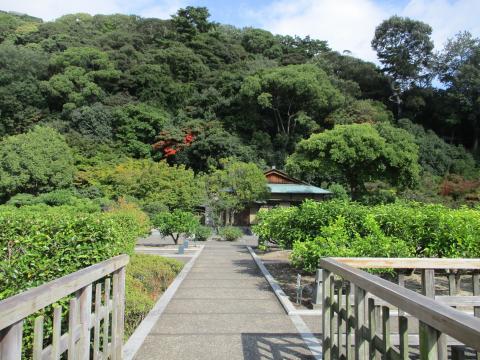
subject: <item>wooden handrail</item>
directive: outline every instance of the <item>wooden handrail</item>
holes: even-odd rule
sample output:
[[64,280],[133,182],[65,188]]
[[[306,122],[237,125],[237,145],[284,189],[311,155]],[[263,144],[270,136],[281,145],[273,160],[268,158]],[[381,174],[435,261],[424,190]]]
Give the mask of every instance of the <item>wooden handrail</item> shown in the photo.
[[102,278],[125,266],[129,260],[128,255],[120,255],[75,272],[19,294],[8,298],[0,302],[0,330],[8,327],[14,324],[41,309],[49,305]]
[[339,276],[365,291],[374,295],[382,299],[415,317],[422,322],[443,333],[447,334],[468,346],[480,351],[480,320],[450,307],[439,303],[435,300],[419,294],[374,275],[358,269],[332,258],[322,258],[319,263],[321,268]]
[[384,268],[403,269],[451,269],[474,270],[480,270],[480,259],[446,258],[363,258],[341,257],[333,257],[332,259],[355,268],[359,268],[380,269]]

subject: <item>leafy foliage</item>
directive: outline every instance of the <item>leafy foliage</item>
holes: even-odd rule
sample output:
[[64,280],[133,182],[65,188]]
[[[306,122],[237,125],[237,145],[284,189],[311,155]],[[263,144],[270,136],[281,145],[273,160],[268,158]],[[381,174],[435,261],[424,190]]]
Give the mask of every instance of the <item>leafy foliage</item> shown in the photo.
[[308,270],[314,270],[320,256],[384,256],[399,257],[406,256],[449,257],[479,257],[479,230],[480,214],[478,210],[463,208],[455,210],[439,205],[428,205],[412,202],[400,202],[392,204],[373,206],[367,206],[352,202],[338,201],[315,202],[305,201],[301,206],[292,208],[277,208],[267,211],[261,211],[258,216],[258,224],[254,226],[254,232],[259,236],[262,246],[268,246],[268,243],[275,243],[284,248],[293,248],[292,261]]
[[122,253],[132,254],[137,237],[145,234],[149,227],[148,222],[139,210],[134,208],[119,208],[112,211],[102,213],[98,212],[88,213],[79,212],[75,207],[65,206],[54,207],[42,206],[26,206],[19,208],[1,206],[0,211],[0,241],[2,254],[0,264],[1,299],[11,296],[25,289],[34,287]]
[[131,258],[126,270],[126,289],[125,312],[125,339],[130,336],[153,307],[156,301],[166,289],[183,267],[183,263],[177,260],[154,255],[138,254],[133,254]]
[[229,241],[234,241],[238,239],[242,236],[243,236],[243,232],[239,228],[232,226],[224,226],[226,227],[221,227],[218,232],[219,236],[224,240]]
[[171,236],[175,243],[178,244],[178,239],[182,234],[189,235],[193,235],[200,225],[198,218],[192,213],[177,209],[171,212],[167,211],[159,212],[153,219],[153,223],[160,233],[164,235]]
[[287,159],[287,168],[291,173],[309,181],[318,183],[322,181],[335,182],[348,186],[352,197],[357,197],[365,191],[365,182],[382,179],[401,187],[413,187],[419,174],[418,159],[418,150],[411,137],[407,132],[383,123],[376,126],[368,124],[338,125],[332,129],[319,134],[314,134],[310,138],[299,143],[294,154]]
[[28,133],[11,136],[0,142],[0,198],[6,199],[18,193],[28,193],[35,194],[60,188],[66,188],[72,185],[75,171],[72,152],[62,136],[52,129],[44,127],[37,127]]

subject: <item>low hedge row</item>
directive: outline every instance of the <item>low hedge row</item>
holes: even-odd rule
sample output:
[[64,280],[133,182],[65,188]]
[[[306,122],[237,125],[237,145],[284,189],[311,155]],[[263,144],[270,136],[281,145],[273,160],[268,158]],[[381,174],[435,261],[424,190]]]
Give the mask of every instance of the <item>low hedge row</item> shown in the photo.
[[258,223],[253,229],[260,239],[260,246],[266,246],[269,242],[279,244],[282,248],[293,249],[292,261],[306,270],[313,270],[320,256],[382,256],[399,257],[403,256],[432,257],[462,257],[467,258],[480,257],[480,210],[467,208],[451,209],[441,205],[401,202],[386,205],[368,206],[346,201],[332,201],[320,202],[306,201],[300,207],[278,208],[258,213]]
[[137,237],[146,233],[150,227],[146,215],[132,205],[120,204],[109,211],[90,213],[79,212],[75,207],[63,206],[58,207],[40,206],[26,206],[19,208],[8,206],[0,206],[0,300],[6,298],[29,288],[37,286],[122,253],[132,254]]

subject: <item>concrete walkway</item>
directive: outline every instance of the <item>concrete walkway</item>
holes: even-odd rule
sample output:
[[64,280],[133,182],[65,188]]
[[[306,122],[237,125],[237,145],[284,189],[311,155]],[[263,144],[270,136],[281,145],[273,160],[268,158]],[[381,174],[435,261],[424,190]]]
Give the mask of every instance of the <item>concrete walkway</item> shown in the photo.
[[270,359],[314,359],[290,318],[281,306],[254,262],[245,245],[237,243],[215,242],[207,242],[205,248],[160,318],[146,339],[135,358],[140,360],[161,359],[195,360],[208,359],[247,359],[251,360]]

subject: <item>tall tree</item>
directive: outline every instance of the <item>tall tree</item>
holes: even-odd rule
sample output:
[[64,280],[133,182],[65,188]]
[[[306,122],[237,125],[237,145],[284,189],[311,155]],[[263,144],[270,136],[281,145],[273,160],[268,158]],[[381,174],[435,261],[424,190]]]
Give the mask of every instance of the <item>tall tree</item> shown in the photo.
[[467,129],[466,133],[473,137],[472,142],[472,148],[476,153],[480,147],[480,38],[474,38],[469,32],[464,32],[456,35],[456,37],[448,40],[442,52],[438,55],[436,67],[440,79],[447,87],[447,92],[455,101],[458,105],[457,111],[461,124]]
[[288,66],[264,70],[254,75],[247,77],[242,85],[241,93],[253,101],[262,109],[267,110],[270,116],[266,128],[274,133],[283,135],[285,139],[285,145],[288,145],[289,141],[293,136],[297,128],[302,126],[308,129],[314,127],[327,113],[340,105],[344,99],[340,92],[333,86],[325,72],[314,65],[290,65]]
[[401,116],[402,93],[414,84],[428,84],[430,79],[428,71],[432,61],[434,45],[430,37],[432,29],[428,24],[408,18],[393,16],[384,21],[376,28],[374,38],[371,44],[383,66],[383,71],[392,77],[392,81],[391,86],[393,94],[391,100],[397,105],[397,119]]
[[336,125],[333,129],[319,134],[312,135],[309,139],[303,140],[298,144],[296,150],[287,160],[286,168],[289,172],[306,180],[320,184],[324,181],[330,183],[338,183],[348,186],[353,199],[357,198],[366,191],[364,183],[379,180],[383,180],[400,187],[410,187],[414,185],[417,179],[419,171],[418,160],[418,148],[414,141],[412,136],[405,131],[384,123],[375,126],[368,124]]

